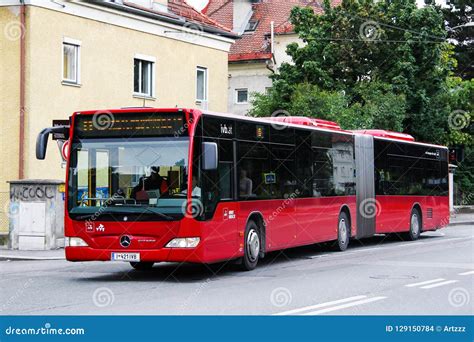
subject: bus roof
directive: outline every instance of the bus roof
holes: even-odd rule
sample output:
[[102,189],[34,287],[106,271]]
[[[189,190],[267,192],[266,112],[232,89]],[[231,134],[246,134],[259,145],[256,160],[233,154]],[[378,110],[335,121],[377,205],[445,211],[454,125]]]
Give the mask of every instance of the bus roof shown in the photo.
[[337,123],[331,121],[301,116],[289,116],[286,112],[282,111],[282,115],[266,117],[255,117],[245,116],[228,113],[217,112],[188,108],[164,108],[142,107],[125,107],[119,109],[93,110],[75,112],[74,115],[79,115],[83,114],[88,115],[107,112],[112,113],[132,113],[161,112],[186,112],[193,113],[199,116],[204,115],[208,115],[243,121],[250,121],[258,123],[267,124],[274,122],[282,122],[289,127],[299,128],[303,128],[328,132],[352,135],[362,134],[365,135],[371,135],[377,139],[402,142],[430,146],[438,148],[447,148],[447,147],[435,144],[425,143],[415,141],[414,137],[408,134],[377,129],[361,130],[354,130],[350,131],[341,129]]

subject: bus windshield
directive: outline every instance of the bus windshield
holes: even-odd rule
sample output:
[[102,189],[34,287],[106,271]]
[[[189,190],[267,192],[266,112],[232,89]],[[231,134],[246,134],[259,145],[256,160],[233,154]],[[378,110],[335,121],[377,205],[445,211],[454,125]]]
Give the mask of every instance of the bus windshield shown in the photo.
[[69,193],[68,206],[70,215],[74,219],[86,219],[93,216],[102,217],[118,215],[153,216],[153,220],[165,219],[169,220],[183,217],[183,205],[186,200],[187,186],[189,138],[168,138],[131,138],[127,139],[119,138],[92,138],[76,139],[72,145],[69,175]]

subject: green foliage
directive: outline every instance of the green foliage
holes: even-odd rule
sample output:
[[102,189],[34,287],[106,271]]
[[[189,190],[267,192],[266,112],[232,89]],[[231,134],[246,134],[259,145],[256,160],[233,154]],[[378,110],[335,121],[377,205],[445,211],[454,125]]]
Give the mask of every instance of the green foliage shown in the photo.
[[[414,0],[401,1],[343,0],[340,6],[330,7],[329,1],[324,1],[324,14],[314,14],[311,8],[294,8],[290,17],[296,31],[305,44],[301,46],[295,43],[288,45],[287,52],[292,58],[293,63],[283,64],[278,73],[273,76],[274,84],[272,92],[267,96],[256,96],[252,115],[270,115],[275,109],[284,109],[295,115],[331,116],[345,128],[378,128],[402,131],[413,134],[420,140],[438,142],[446,136],[448,110],[445,106],[440,109],[438,96],[446,92],[446,80],[455,64],[451,45],[445,41],[446,32],[441,11],[436,7],[417,8]],[[310,104],[322,102],[330,109],[341,108],[340,112],[323,113]],[[312,85],[311,91],[302,90],[301,85],[307,88]],[[347,107],[341,107],[341,103],[347,103]]]
[[[414,0],[343,0],[339,6],[331,7],[329,0],[324,0],[324,14],[315,14],[311,8],[294,8],[290,17],[296,32],[304,44],[291,43],[286,49],[293,62],[284,64],[273,77],[273,87],[268,95],[255,95],[250,115],[267,116],[278,110],[286,110],[292,115],[303,115],[336,121],[345,129],[377,128],[410,133],[419,141],[465,146],[472,153],[474,144],[471,120],[473,116],[472,100],[474,96],[473,81],[463,81],[453,74],[454,69],[459,74],[466,75],[465,66],[462,73],[455,57],[460,58],[460,48],[449,43],[448,38],[456,38],[472,47],[472,37],[456,36],[446,30],[445,17],[450,27],[466,20],[466,6],[462,12],[449,13],[436,6],[417,7]],[[474,192],[472,177],[472,160],[474,156],[466,153],[467,159],[460,168],[457,178],[464,192]],[[455,118],[467,121],[466,125],[453,124]],[[471,66],[470,55],[466,52],[463,56]],[[465,0],[458,0],[465,6]]]
[[455,56],[458,62],[455,69],[455,74],[465,80],[471,80],[474,76],[474,66],[472,61],[474,60],[474,26],[466,26],[467,23],[473,22],[474,12],[472,0],[458,0],[450,2],[449,6],[442,9],[445,20],[447,25],[448,37],[457,41],[455,48]]

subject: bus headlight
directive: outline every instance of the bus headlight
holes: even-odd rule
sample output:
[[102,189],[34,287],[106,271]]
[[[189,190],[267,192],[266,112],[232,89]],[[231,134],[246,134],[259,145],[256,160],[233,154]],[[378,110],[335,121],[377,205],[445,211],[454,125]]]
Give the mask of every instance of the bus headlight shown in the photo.
[[68,247],[87,247],[88,245],[84,240],[78,237],[65,237],[65,246]]
[[198,245],[200,241],[200,237],[194,237],[192,238],[176,238],[171,240],[166,246],[166,248],[194,248]]

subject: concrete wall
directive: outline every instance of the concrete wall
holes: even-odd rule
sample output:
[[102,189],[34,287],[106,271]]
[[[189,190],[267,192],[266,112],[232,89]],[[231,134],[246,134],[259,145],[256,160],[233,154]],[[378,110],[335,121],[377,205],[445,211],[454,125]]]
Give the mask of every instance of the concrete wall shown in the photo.
[[229,80],[228,112],[240,115],[245,115],[251,107],[250,100],[248,104],[236,104],[236,89],[248,89],[249,93],[249,101],[252,97],[252,93],[265,93],[267,87],[271,87],[272,83],[269,77],[271,75],[271,71],[266,68],[265,63],[241,63],[237,64],[229,64],[229,73],[231,76]]

